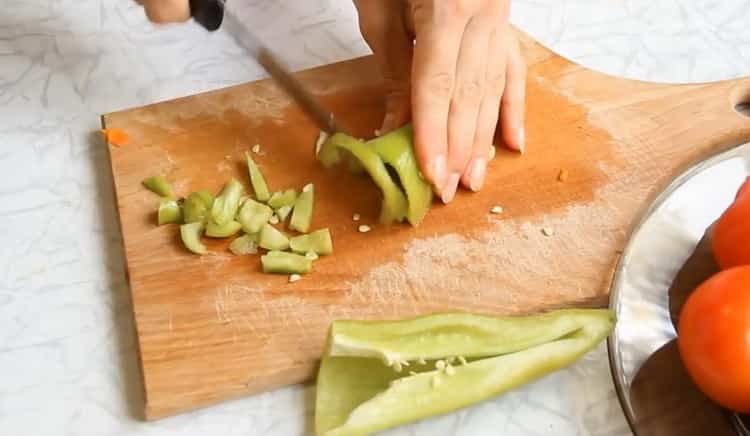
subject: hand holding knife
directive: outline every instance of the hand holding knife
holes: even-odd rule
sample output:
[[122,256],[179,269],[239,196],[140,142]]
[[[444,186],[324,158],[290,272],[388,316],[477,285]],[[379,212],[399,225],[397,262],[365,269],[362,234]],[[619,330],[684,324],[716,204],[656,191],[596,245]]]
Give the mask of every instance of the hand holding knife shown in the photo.
[[332,113],[324,108],[315,96],[308,90],[285,68],[274,54],[246,27],[226,0],[190,0],[191,13],[196,22],[209,31],[214,31],[222,27],[255,59],[284,90],[292,98],[301,106],[304,111],[320,129],[330,134],[341,131]]

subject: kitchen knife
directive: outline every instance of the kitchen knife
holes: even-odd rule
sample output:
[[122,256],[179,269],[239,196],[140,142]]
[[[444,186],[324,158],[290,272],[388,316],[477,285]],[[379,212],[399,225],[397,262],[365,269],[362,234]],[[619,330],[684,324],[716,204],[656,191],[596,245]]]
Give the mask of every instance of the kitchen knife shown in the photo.
[[332,112],[326,110],[314,95],[308,90],[290,73],[270,50],[246,27],[226,0],[190,0],[191,13],[195,21],[209,31],[214,31],[222,27],[226,30],[229,35],[255,59],[284,90],[287,94],[297,102],[316,125],[322,130],[330,134],[341,131]]

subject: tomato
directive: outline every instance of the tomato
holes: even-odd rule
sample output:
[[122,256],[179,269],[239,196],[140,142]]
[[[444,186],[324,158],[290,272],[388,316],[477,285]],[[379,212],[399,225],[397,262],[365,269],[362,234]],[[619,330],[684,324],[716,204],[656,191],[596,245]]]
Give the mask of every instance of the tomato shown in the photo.
[[750,176],[740,189],[734,202],[721,216],[717,222],[713,235],[712,250],[719,266],[724,269],[736,266],[750,264]]
[[678,328],[678,345],[681,358],[689,375],[702,392],[717,403],[731,410],[746,413],[750,412],[750,341],[748,337],[750,330],[750,266],[742,266],[721,271],[698,286],[688,298],[681,311]]

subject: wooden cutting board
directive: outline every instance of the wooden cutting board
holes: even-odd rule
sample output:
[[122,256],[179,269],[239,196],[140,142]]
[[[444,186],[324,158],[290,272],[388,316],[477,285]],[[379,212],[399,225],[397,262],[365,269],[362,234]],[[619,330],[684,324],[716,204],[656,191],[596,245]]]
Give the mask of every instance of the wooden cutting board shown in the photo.
[[[388,228],[376,225],[380,195],[368,178],[349,174],[345,169],[326,171],[313,159],[310,151],[317,130],[271,81],[266,80],[105,115],[103,125],[125,129],[132,136],[129,146],[109,146],[138,337],[148,420],[313,378],[330,321],[339,318],[394,318],[448,309],[507,314],[532,312],[560,307],[606,305],[612,269],[643,206],[681,167],[749,137],[750,120],[734,111],[734,105],[750,94],[750,79],[681,86],[630,81],[581,68],[521,35],[528,67],[527,102],[527,151],[524,156],[501,150],[491,164],[486,187],[479,193],[461,192],[451,206],[436,205],[419,228],[399,225]],[[256,143],[262,147],[257,159],[273,190],[316,184],[315,228],[331,228],[336,253],[315,263],[315,272],[290,285],[286,277],[261,274],[258,257],[234,257],[226,252],[226,242],[208,241],[212,254],[201,257],[186,252],[180,245],[177,226],[155,226],[156,197],[139,185],[145,177],[161,173],[173,181],[181,194],[202,188],[218,190],[231,175],[247,183],[243,153]],[[382,118],[383,102],[376,66],[369,57],[309,70],[298,74],[358,136],[370,137]],[[371,233],[357,233],[360,223],[375,225]],[[492,205],[501,205],[505,212],[498,216],[488,214]],[[560,170],[568,171],[567,181],[558,181]],[[354,212],[362,215],[361,223],[352,222]],[[554,232],[550,237],[541,233],[545,226]]]

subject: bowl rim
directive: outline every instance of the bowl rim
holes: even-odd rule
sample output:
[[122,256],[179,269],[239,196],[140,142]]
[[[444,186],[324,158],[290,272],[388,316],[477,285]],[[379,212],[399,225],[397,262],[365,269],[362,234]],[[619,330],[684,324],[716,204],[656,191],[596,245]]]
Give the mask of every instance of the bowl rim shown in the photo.
[[[616,305],[620,298],[620,289],[624,281],[624,271],[630,262],[634,243],[640,231],[657,210],[679,189],[694,177],[706,170],[726,160],[743,155],[745,146],[750,153],[750,141],[744,141],[726,146],[714,151],[707,156],[692,161],[687,165],[676,171],[674,176],[666,182],[663,188],[659,190],[645,202],[646,206],[639,212],[628,234],[626,243],[616,262],[609,288],[609,297],[608,308],[614,311]],[[618,376],[623,372],[621,362],[616,359],[620,349],[620,345],[613,333],[606,338],[607,350],[610,373],[620,405],[633,435],[639,436],[635,423],[634,411],[626,397],[627,393]],[[732,411],[731,421],[738,435],[750,435],[737,414]]]

